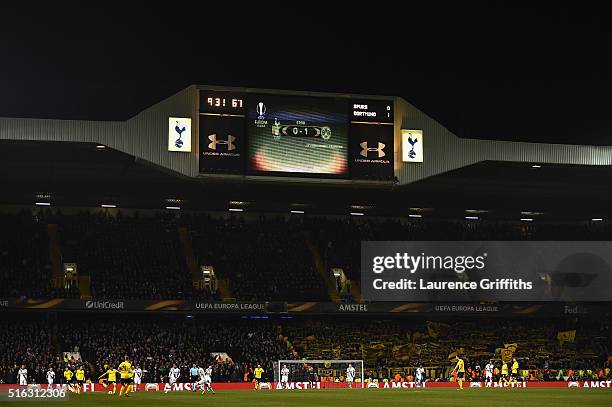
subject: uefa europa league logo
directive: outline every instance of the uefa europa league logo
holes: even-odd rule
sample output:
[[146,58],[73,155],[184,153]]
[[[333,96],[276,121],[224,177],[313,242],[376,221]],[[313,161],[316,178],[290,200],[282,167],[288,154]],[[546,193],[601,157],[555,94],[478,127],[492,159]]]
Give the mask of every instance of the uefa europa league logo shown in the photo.
[[258,119],[261,120],[265,119],[266,109],[266,107],[264,103],[263,102],[259,102],[256,106],[256,112],[258,115]]
[[[408,156],[412,159],[414,159],[416,157],[416,153],[414,149],[415,148],[415,144],[419,141],[418,140],[416,137],[414,140],[409,136],[407,140],[410,145],[411,145],[411,149],[408,154]],[[412,134],[410,133],[409,133],[410,135]]]

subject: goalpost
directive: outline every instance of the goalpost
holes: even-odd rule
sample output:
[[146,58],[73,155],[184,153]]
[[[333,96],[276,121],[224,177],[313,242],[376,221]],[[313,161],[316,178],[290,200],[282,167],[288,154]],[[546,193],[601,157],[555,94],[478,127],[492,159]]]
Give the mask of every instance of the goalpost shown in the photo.
[[284,365],[289,371],[288,383],[309,383],[314,372],[317,388],[343,387],[346,380],[346,371],[350,364],[355,370],[355,376],[353,384],[353,388],[365,388],[364,381],[365,377],[363,360],[279,360],[274,369],[274,380],[277,384],[281,382],[281,371]]

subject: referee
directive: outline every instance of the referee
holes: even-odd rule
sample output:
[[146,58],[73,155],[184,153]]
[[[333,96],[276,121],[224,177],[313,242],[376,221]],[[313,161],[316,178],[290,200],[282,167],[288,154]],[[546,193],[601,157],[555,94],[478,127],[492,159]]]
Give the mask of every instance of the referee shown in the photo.
[[190,381],[192,384],[192,391],[195,392],[196,390],[196,382],[200,381],[199,380],[198,373],[198,367],[197,369],[195,362],[190,369]]

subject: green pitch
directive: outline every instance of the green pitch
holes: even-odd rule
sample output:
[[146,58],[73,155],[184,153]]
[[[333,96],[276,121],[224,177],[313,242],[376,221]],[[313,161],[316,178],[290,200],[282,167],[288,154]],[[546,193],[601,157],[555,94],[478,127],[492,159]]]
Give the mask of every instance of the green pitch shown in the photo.
[[[69,401],[58,401],[57,407],[84,406],[98,407],[127,406],[163,407],[182,406],[277,407],[291,406],[296,407],[357,407],[362,406],[366,407],[381,406],[388,407],[412,405],[422,407],[433,406],[498,407],[515,406],[520,407],[535,406],[540,407],[587,406],[592,407],[612,405],[612,389],[467,389],[460,391],[453,389],[396,390],[370,389],[337,389],[331,390],[279,391],[225,391],[214,394],[201,395],[200,393],[180,392],[166,394],[158,392],[132,394],[128,399],[101,393],[91,393],[80,395],[72,395]],[[1,402],[0,406],[49,406],[49,402]]]

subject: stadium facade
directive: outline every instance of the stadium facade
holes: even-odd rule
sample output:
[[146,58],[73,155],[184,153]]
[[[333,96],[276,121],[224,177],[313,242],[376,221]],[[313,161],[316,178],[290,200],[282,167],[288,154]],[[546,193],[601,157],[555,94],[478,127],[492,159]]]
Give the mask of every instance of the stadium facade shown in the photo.
[[[148,108],[126,121],[94,121],[15,118],[0,118],[0,139],[7,140],[84,143],[94,143],[111,148],[185,177],[195,178],[205,175],[218,175],[213,172],[203,173],[200,164],[200,158],[206,148],[205,144],[198,142],[202,134],[200,117],[207,112],[201,94],[215,97],[236,96],[244,100],[245,106],[242,115],[248,115],[246,104],[254,105],[254,95],[268,95],[285,96],[295,101],[301,98],[317,98],[321,100],[345,100],[349,103],[367,101],[374,103],[390,103],[393,107],[393,173],[400,185],[405,185],[485,161],[538,164],[550,164],[592,166],[608,166],[612,164],[612,147],[513,142],[459,138],[440,124],[402,98],[396,97],[308,92],[293,92],[277,90],[193,85]],[[190,137],[191,152],[169,151],[169,121],[170,117],[190,119],[192,124]],[[422,131],[422,160],[414,160],[404,155],[411,147],[406,138],[409,130]],[[248,170],[233,176],[257,179]],[[308,178],[312,181],[320,180],[317,176]],[[224,110],[220,115],[232,114]],[[360,121],[355,117],[351,117],[351,121]]]

